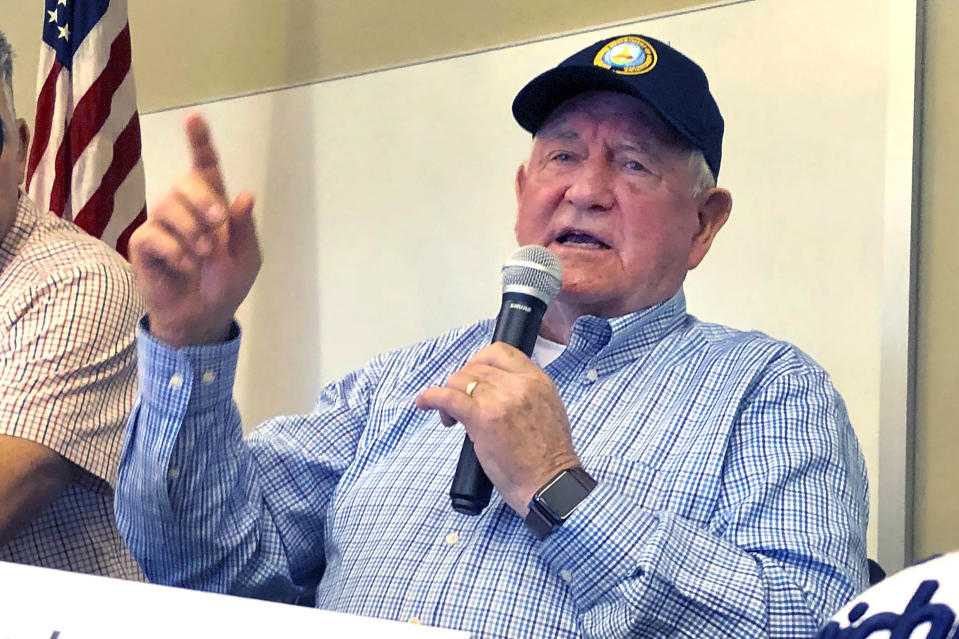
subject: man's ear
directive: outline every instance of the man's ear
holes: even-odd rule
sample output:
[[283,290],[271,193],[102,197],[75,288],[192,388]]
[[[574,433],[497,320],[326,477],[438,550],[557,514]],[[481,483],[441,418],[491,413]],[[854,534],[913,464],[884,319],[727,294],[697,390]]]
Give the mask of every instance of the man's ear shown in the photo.
[[30,134],[29,127],[23,118],[18,118],[16,123],[19,146],[17,150],[17,161],[19,174],[21,178],[21,184],[25,177],[25,172],[29,148]]
[[525,164],[521,163],[517,169],[514,181],[514,190],[517,201],[518,204],[525,189],[527,178]]
[[691,270],[697,267],[707,253],[716,235],[728,219],[732,208],[732,196],[728,190],[720,188],[712,188],[700,196],[700,203],[698,209],[699,228],[693,238],[687,268]]
[[525,163],[518,166],[514,180],[514,190],[517,202],[517,211],[516,218],[514,222],[514,235],[517,234],[517,226],[519,223],[519,212],[523,193],[525,189],[527,180],[526,169]]

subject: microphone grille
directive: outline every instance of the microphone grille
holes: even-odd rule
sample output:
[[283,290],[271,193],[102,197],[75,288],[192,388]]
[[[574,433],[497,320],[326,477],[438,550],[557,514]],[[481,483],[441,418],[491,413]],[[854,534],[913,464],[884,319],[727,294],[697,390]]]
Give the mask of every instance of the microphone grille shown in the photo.
[[503,292],[521,292],[533,295],[548,304],[553,300],[560,291],[562,284],[562,268],[559,259],[546,248],[536,245],[528,245],[519,248],[508,257],[502,267],[503,285]]

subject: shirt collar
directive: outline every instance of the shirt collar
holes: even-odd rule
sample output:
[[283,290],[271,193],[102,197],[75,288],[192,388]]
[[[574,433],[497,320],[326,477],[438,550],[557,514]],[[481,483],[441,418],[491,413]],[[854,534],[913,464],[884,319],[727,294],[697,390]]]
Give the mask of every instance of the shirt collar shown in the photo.
[[594,354],[602,350],[609,354],[642,349],[660,341],[684,323],[687,317],[684,292],[681,287],[672,297],[663,302],[627,315],[606,319],[588,315],[578,318],[573,326],[568,349],[575,351],[585,351]]

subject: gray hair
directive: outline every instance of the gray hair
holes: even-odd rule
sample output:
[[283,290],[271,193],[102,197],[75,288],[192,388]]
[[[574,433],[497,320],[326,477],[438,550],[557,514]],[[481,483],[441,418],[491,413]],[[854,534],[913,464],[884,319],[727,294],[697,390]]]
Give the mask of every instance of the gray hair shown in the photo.
[[708,190],[716,187],[716,180],[705,159],[703,152],[699,149],[694,147],[688,153],[688,167],[693,181],[692,198],[697,198]]
[[[14,102],[13,85],[13,61],[14,55],[13,50],[2,31],[0,31],[0,90],[2,90],[6,101],[15,119],[16,118]],[[4,122],[3,127],[9,124]],[[4,131],[10,135],[10,131]]]

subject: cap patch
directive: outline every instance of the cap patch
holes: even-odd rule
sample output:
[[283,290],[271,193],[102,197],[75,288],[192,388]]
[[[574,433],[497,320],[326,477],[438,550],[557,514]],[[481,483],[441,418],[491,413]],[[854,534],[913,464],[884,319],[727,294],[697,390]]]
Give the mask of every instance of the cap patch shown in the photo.
[[618,38],[608,43],[598,51],[593,61],[594,65],[620,74],[631,75],[643,74],[651,70],[657,62],[657,53],[650,43],[643,39],[635,36],[627,36]]

